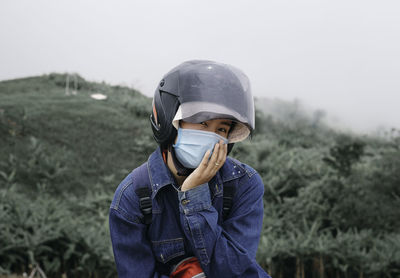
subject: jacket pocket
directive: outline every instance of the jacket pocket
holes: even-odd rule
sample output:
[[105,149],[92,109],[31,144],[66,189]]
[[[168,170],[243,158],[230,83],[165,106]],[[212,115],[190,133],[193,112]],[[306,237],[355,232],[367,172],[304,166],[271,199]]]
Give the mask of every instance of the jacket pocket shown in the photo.
[[178,238],[174,239],[171,239],[159,241],[152,241],[152,246],[154,254],[156,258],[159,262],[166,263],[172,259],[185,254],[184,246],[184,242],[183,238]]

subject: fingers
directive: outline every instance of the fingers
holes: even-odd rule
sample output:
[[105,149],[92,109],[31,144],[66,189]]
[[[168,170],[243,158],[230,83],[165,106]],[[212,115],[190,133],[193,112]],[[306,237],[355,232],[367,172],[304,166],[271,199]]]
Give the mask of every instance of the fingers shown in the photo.
[[201,162],[197,168],[188,176],[182,185],[181,191],[185,191],[204,183],[209,181],[223,165],[225,162],[227,154],[227,144],[223,144],[222,140],[216,144],[215,144],[213,152],[210,159],[211,150],[208,150],[203,157]]
[[222,140],[219,140],[221,141],[215,144],[213,152],[210,158],[210,154],[211,150],[208,150],[203,157],[203,158],[198,168],[198,169],[202,171],[206,171],[213,175],[220,169],[225,162],[227,154],[227,144],[224,144]]
[[211,150],[207,150],[198,168],[207,168],[210,155]]
[[220,169],[225,162],[226,158],[227,150],[227,145],[222,142],[224,141],[220,140],[214,147],[214,151],[213,154],[210,159],[208,167],[213,170],[214,173]]
[[219,166],[218,169],[222,167],[222,166],[225,162],[227,154],[227,144],[224,144],[222,140],[218,143],[220,144],[219,152],[217,160],[217,162],[215,163],[220,164],[216,166]]
[[215,143],[213,153],[208,163],[208,168],[211,169],[215,168],[215,163],[217,163],[217,159],[219,154],[219,150],[220,148],[219,143]]

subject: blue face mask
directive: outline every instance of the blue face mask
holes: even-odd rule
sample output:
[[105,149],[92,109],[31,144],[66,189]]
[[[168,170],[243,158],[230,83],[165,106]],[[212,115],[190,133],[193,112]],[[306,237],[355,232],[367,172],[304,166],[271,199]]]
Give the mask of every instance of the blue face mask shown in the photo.
[[191,129],[186,129],[178,128],[178,134],[176,144],[173,145],[175,152],[176,156],[181,163],[184,167],[193,169],[198,167],[204,156],[207,150],[211,150],[211,155],[215,144],[222,140],[227,144],[229,140],[213,132],[204,131]]

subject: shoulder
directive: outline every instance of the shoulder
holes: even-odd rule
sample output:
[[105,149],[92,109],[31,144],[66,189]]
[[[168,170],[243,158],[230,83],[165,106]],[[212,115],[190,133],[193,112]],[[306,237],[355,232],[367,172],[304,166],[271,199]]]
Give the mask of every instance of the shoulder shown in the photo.
[[222,179],[224,183],[228,182],[232,182],[236,183],[240,191],[256,191],[263,195],[264,187],[261,176],[259,174],[255,169],[248,165],[238,160],[231,157],[227,157],[226,161],[222,169],[221,174]]
[[148,186],[148,176],[147,163],[145,163],[140,166],[134,169],[130,174],[126,176],[123,180],[118,186],[114,194],[113,200],[110,208],[118,211],[123,214],[129,218],[136,218],[136,215],[140,215],[139,204],[139,199],[135,191],[139,188]]
[[241,162],[238,160],[228,156],[226,161],[230,167],[231,168],[236,169],[237,167],[238,171],[243,171],[243,173],[247,174],[248,177],[252,177],[255,173],[256,174],[258,175],[257,171],[250,166],[246,164]]
[[255,175],[258,175],[257,171],[248,165],[237,160],[231,157],[227,157],[223,167],[222,167],[220,172],[223,182],[227,182],[231,180],[234,180],[244,178],[244,177],[251,178]]

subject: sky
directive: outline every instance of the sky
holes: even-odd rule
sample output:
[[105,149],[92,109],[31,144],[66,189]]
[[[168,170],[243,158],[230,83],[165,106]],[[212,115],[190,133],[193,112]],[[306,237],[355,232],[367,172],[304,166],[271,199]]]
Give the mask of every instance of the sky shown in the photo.
[[194,59],[206,59],[231,64],[243,70],[250,78],[254,96],[259,97],[277,98],[290,101],[297,99],[311,108],[327,110],[328,114],[337,116],[343,124],[360,131],[372,131],[381,126],[400,128],[400,0],[306,0],[302,1],[274,0],[107,0],[56,0],[1,0],[0,5],[0,80],[45,74],[52,72],[76,72],[86,79],[130,86],[138,89],[147,96],[152,96],[159,81],[167,71],[184,61]]

